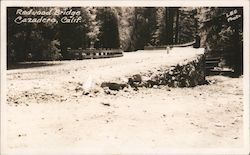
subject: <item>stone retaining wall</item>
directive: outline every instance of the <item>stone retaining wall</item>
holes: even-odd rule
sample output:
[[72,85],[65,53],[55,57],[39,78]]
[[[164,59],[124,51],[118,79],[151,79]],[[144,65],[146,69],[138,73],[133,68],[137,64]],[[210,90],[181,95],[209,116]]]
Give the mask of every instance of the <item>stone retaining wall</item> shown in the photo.
[[157,71],[157,73],[153,73],[151,76],[147,75],[145,76],[150,78],[149,79],[141,77],[143,78],[141,79],[148,79],[146,80],[142,80],[141,85],[144,86],[148,87],[152,87],[155,85],[167,85],[170,87],[192,87],[206,83],[205,82],[205,56],[203,55],[199,55],[195,60],[185,63],[180,63],[175,66],[171,66],[171,67],[166,69],[162,68]]
[[205,55],[203,54],[198,54],[197,57],[192,60],[187,61],[179,63],[175,65],[164,68],[160,68],[155,71],[150,71],[146,73],[140,74],[136,74],[128,78],[128,81],[124,83],[120,82],[103,82],[101,86],[102,87],[107,89],[108,88],[112,90],[121,90],[126,87],[130,86],[136,89],[138,89],[138,87],[145,87],[149,88],[162,85],[166,85],[170,87],[192,87],[203,84],[206,82],[205,77]]

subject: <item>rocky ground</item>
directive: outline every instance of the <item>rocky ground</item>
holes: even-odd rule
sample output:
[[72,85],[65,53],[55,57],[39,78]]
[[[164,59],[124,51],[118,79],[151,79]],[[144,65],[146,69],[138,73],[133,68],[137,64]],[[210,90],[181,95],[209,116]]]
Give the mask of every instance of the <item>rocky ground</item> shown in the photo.
[[[167,54],[162,51],[147,52],[127,53],[122,58],[75,61],[47,62],[49,66],[10,70],[7,71],[7,92],[6,119],[7,143],[8,151],[18,152],[27,150],[40,152],[45,151],[49,152],[56,149],[60,150],[67,149],[77,149],[81,148],[83,152],[92,151],[96,153],[106,152],[121,153],[138,149],[142,152],[146,150],[156,151],[161,149],[172,148],[240,148],[243,144],[243,77],[233,78],[222,76],[216,76],[206,77],[208,84],[189,88],[171,88],[167,86],[156,86],[152,88],[141,87],[138,91],[129,88],[108,93],[100,87],[96,87],[101,81],[124,80],[130,75],[147,71],[153,71],[160,67],[170,66],[176,63],[190,60],[195,57],[195,52],[180,53],[180,49],[175,53]],[[83,93],[82,87],[96,88],[88,94]],[[174,58],[168,59],[173,54]]]

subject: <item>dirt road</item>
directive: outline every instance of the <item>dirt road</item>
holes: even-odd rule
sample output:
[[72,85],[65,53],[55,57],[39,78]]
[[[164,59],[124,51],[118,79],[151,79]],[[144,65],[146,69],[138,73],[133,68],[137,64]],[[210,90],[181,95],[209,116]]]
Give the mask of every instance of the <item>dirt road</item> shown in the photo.
[[243,78],[234,78],[219,76],[207,77],[211,84],[189,88],[170,88],[166,86],[151,88],[140,88],[138,92],[131,89],[122,90],[112,95],[107,95],[101,91],[96,94],[86,96],[75,90],[79,82],[83,82],[91,76],[94,83],[109,80],[126,77],[128,74],[132,74],[147,70],[153,70],[164,65],[169,66],[174,63],[194,58],[195,53],[183,54],[176,54],[174,59],[167,59],[168,55],[163,55],[163,51],[157,51],[153,56],[149,53],[142,54],[138,53],[128,53],[122,58],[76,61],[72,61],[56,62],[57,65],[38,68],[11,70],[7,72],[7,84],[8,88],[7,95],[7,144],[9,151],[20,153],[20,151],[28,151],[51,152],[56,149],[60,151],[67,149],[82,149],[83,152],[90,151],[97,153],[109,152],[116,153],[132,152],[137,149],[141,153],[146,150],[150,150],[156,152],[162,149],[171,148],[238,148],[243,146],[243,129],[242,125],[243,117]]

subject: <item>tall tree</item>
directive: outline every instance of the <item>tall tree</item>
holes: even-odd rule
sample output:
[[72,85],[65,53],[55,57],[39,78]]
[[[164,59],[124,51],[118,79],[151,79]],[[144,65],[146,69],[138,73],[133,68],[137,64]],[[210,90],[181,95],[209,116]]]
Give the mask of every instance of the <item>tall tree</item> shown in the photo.
[[189,7],[181,7],[183,8],[179,8],[179,21],[178,30],[179,28],[178,34],[179,38],[178,39],[179,43],[185,43],[193,41],[195,37],[196,33],[196,27],[195,23],[194,10],[197,8]]
[[97,20],[97,8],[95,7],[88,7],[86,8],[85,9],[87,14],[88,22],[87,21],[88,29],[87,36],[85,37],[88,37],[88,47],[89,45],[92,49],[96,44],[99,39],[98,38],[98,37],[100,33],[100,29],[101,25],[99,20]]
[[173,28],[174,20],[174,16],[175,8],[171,7],[166,7],[166,44],[168,45],[173,44],[173,36],[174,38],[173,34],[174,34]]
[[[85,48],[89,47],[87,34],[89,31],[89,26],[88,28],[89,21],[89,17],[87,13],[87,8],[73,7],[74,8],[69,7],[67,8],[60,8],[61,11],[68,11],[72,9],[72,10],[76,11],[80,11],[81,13],[80,17],[82,18],[82,21],[77,23],[63,23],[59,22],[59,26],[60,30],[59,35],[60,33],[60,40],[61,44],[62,54],[65,59],[69,59],[70,57],[67,48],[71,48],[75,49],[80,48],[86,49]],[[60,18],[63,16],[61,15],[59,18]]]
[[165,45],[166,31],[165,33],[166,28],[165,15],[165,8],[161,7],[157,8],[156,9],[156,16],[155,14],[156,21],[156,25],[154,31],[153,35],[152,33],[151,41],[150,41],[152,45],[157,46],[161,45]]
[[175,29],[175,33],[174,42],[176,45],[179,41],[179,8],[177,7],[175,11],[176,11],[176,16]]
[[101,21],[100,33],[99,37],[99,41],[97,46],[100,48],[118,48],[120,47],[120,43],[118,26],[118,22],[117,11],[116,12],[115,8],[105,7],[101,7],[103,8],[98,8],[97,19]]
[[118,13],[119,36],[120,40],[121,48],[125,51],[131,51],[135,50],[135,46],[134,41],[135,38],[132,37],[134,36],[133,34],[135,31],[135,7],[116,7],[116,9]]

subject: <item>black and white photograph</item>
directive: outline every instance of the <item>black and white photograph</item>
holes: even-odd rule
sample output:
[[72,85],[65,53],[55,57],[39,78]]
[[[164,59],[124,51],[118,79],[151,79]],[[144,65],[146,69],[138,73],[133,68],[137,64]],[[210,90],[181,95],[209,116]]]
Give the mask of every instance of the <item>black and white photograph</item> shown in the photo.
[[97,154],[125,155],[130,154],[239,154],[249,155],[249,149],[249,1],[245,0],[235,1],[215,1],[211,2],[199,0],[195,1],[160,1],[26,1],[1,1],[1,154],[12,155]]

